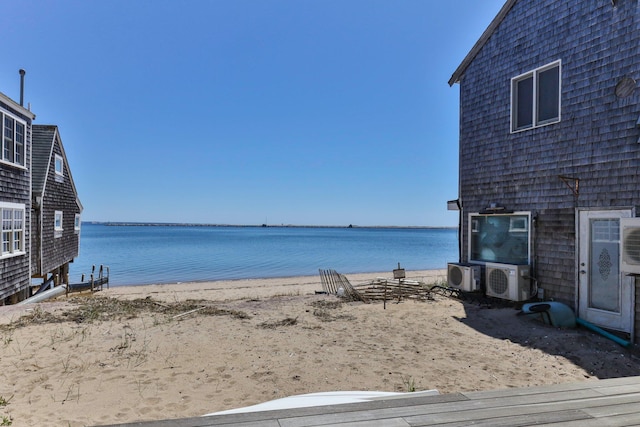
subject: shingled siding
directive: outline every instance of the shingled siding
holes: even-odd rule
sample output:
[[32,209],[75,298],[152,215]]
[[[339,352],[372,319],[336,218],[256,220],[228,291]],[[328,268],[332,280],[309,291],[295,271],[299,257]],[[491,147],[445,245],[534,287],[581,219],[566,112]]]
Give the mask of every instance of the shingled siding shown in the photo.
[[576,253],[575,218],[575,213],[573,208],[559,209],[545,209],[537,212],[536,228],[534,232],[534,247],[533,251],[535,258],[533,264],[534,269],[533,275],[539,279],[539,286],[545,289],[546,295],[569,304],[573,306],[575,294],[574,283],[576,283],[575,262],[574,254]]
[[[30,285],[29,263],[30,251],[30,229],[31,207],[30,170],[0,163],[0,201],[25,204],[24,230],[25,248],[26,254],[0,259],[0,305],[4,304],[6,299],[19,293],[20,298],[25,297]],[[28,166],[31,160],[31,118],[25,116],[10,105],[0,102],[0,107],[25,121],[27,125],[25,131],[25,161]]]
[[[636,315],[634,321],[635,338],[634,342],[637,344],[640,340],[640,333],[637,332],[640,331],[640,316],[637,310],[636,311]],[[635,281],[635,300],[636,302],[640,301],[640,279],[636,278]]]
[[[536,220],[534,232],[535,272],[546,295],[574,306],[576,281],[576,209],[630,208],[640,205],[640,151],[638,121],[640,114],[640,89],[625,99],[615,96],[615,85],[626,75],[640,82],[640,62],[638,0],[619,0],[614,8],[610,0],[575,0],[558,2],[554,0],[518,0],[514,6],[460,78],[460,195],[463,206],[463,256],[468,254],[468,213],[481,211],[494,203],[515,211],[531,211]],[[512,134],[510,130],[510,79],[557,60],[562,60],[561,122]],[[579,196],[574,196],[572,180],[568,184],[559,179],[561,175],[579,179]]]
[[[78,256],[79,240],[79,234],[75,233],[74,228],[75,214],[80,213],[76,200],[76,195],[71,184],[69,170],[65,157],[64,168],[64,179],[60,182],[56,181],[54,162],[56,157],[52,154],[46,180],[46,184],[42,207],[42,261],[42,270],[40,274],[46,274],[71,261]],[[55,237],[54,229],[55,221],[55,214],[57,210],[63,212],[63,230],[62,237]],[[53,153],[64,156],[57,138],[53,148]]]

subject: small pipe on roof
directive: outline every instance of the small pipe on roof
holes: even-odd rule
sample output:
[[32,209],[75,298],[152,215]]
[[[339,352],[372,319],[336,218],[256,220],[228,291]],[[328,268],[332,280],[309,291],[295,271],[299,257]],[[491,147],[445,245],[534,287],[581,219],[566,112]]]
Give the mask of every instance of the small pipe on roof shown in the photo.
[[20,78],[20,106],[24,106],[24,77],[26,73],[27,72],[23,69],[21,69],[19,70]]

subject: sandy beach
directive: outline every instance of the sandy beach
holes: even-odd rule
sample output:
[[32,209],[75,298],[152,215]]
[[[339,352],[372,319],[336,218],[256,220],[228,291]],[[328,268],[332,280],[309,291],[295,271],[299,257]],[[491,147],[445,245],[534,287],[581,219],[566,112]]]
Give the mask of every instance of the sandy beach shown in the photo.
[[[640,355],[586,329],[559,329],[543,324],[537,317],[518,316],[515,307],[476,301],[464,301],[440,295],[425,301],[406,300],[383,303],[344,302],[335,296],[315,293],[322,289],[319,276],[276,279],[245,280],[111,288],[92,295],[74,295],[36,304],[0,307],[0,425],[27,426],[57,425],[82,426],[196,416],[302,393],[343,390],[403,391],[437,389],[440,393],[530,386],[634,375],[640,374]],[[447,271],[406,272],[408,278],[428,283],[443,282]],[[347,275],[352,284],[366,283],[377,277],[388,277],[390,273]]]

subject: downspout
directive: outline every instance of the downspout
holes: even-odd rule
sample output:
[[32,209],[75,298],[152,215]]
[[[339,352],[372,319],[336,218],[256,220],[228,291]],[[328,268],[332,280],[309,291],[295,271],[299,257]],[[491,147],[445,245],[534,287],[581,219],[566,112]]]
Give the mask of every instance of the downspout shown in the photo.
[[41,196],[36,198],[37,202],[36,217],[36,226],[38,227],[37,240],[36,244],[38,252],[38,258],[37,260],[39,264],[38,267],[39,274],[43,274],[43,251],[42,246],[43,237],[42,239],[43,227],[43,213],[42,209],[43,201],[43,196]]
[[42,294],[35,295],[22,301],[17,304],[22,305],[44,301],[48,299],[56,297],[66,292],[67,286],[63,284],[62,286],[58,286],[43,292]]
[[538,242],[537,238],[538,230],[538,222],[539,218],[538,211],[534,210],[532,213],[532,217],[531,219],[532,223],[530,228],[531,230],[531,235],[530,237],[531,241],[530,258],[531,268],[531,272],[530,276],[533,276],[534,283],[530,283],[530,290],[533,291],[533,285],[535,285],[535,295],[532,291],[531,294],[532,295],[538,296],[540,285],[538,278]]
[[459,84],[459,127],[458,131],[459,135],[458,150],[458,198],[456,202],[458,206],[459,214],[458,229],[459,263],[463,262],[463,223],[463,204],[461,188],[462,189],[461,179],[462,175],[461,168],[462,163],[461,142],[462,104],[462,90],[460,82]]
[[[459,213],[458,230],[458,252],[459,258],[458,262],[462,264],[462,258],[463,244],[462,246],[463,231],[462,227],[463,223],[462,202],[459,196],[457,200],[456,201],[458,208]],[[459,194],[460,194],[460,188],[459,190]]]
[[574,229],[575,237],[574,260],[574,279],[575,283],[574,288],[575,292],[574,297],[574,304],[576,317],[583,315],[580,311],[580,247],[581,243],[580,232],[580,212],[577,206],[574,203]]
[[581,269],[580,262],[580,248],[582,244],[580,233],[580,206],[578,196],[579,198],[579,178],[574,178],[574,187],[572,191],[573,195],[574,219],[575,240],[574,257],[574,281],[575,285],[574,304],[576,316],[577,317],[583,314],[580,311],[580,287],[581,289],[580,282]]
[[[29,213],[29,218],[24,218],[24,228],[25,232],[24,239],[24,247],[28,262],[28,284],[25,289],[25,297],[29,297],[31,292],[32,260],[32,236],[33,230],[32,223],[34,211],[33,206],[33,179],[32,156],[32,123],[33,117],[27,121],[27,127],[25,130],[24,152],[25,160],[29,177],[29,194],[28,199],[31,206],[25,210],[25,217]],[[24,77],[27,72],[23,69],[19,69],[20,81],[20,106],[24,106]]]

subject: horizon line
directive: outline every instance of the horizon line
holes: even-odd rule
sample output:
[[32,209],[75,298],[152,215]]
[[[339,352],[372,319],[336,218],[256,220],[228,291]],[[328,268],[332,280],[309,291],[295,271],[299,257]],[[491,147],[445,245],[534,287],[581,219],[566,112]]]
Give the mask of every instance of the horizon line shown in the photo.
[[95,224],[111,226],[189,226],[212,227],[245,227],[268,228],[394,228],[417,229],[456,229],[458,226],[428,226],[406,225],[358,225],[354,224],[342,225],[308,225],[286,224],[237,224],[215,223],[179,222],[132,221],[82,221],[83,224]]

